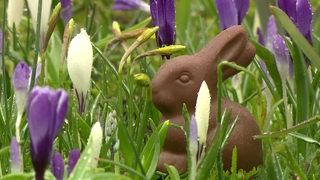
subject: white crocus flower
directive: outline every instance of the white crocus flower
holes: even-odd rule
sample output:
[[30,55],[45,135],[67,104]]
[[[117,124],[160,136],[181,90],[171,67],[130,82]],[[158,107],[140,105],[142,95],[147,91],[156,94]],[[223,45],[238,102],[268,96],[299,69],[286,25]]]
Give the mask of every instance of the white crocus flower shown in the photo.
[[87,92],[90,86],[90,81],[93,59],[93,52],[91,43],[90,38],[84,29],[81,29],[81,32],[72,39],[68,50],[67,64],[68,70],[69,75],[72,81],[78,97],[79,105],[79,109],[80,115],[84,110],[84,103]]
[[24,5],[24,0],[9,0],[8,3],[8,8],[7,12],[8,20],[8,26],[11,28],[13,28],[13,24],[15,24],[16,29],[20,23],[22,17]]
[[202,153],[204,150],[206,145],[208,126],[209,126],[209,122],[211,98],[209,90],[207,85],[205,81],[203,81],[199,90],[197,99],[196,103],[195,118],[197,122],[198,129],[198,133],[200,149],[198,149],[203,151],[199,153]]
[[[48,23],[49,19],[52,0],[42,0],[41,20],[40,30],[41,38],[41,42],[43,42],[48,28]],[[31,14],[34,31],[36,32],[37,27],[37,23],[38,5],[38,0],[27,0],[29,8]]]
[[90,135],[89,140],[92,140],[92,152],[91,167],[96,169],[98,161],[96,160],[99,158],[101,146],[102,146],[102,130],[101,126],[99,122],[96,122],[93,126],[91,130],[91,131]]

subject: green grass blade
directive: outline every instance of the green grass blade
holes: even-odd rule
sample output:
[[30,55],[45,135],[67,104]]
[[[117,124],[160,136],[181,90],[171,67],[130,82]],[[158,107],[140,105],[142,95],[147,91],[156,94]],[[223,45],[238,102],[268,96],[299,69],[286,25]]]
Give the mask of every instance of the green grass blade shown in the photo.
[[177,170],[174,166],[170,165],[166,165],[165,163],[165,167],[167,168],[169,174],[169,178],[172,180],[180,180],[180,178],[179,174]]
[[[176,8],[176,26],[178,37],[179,37],[181,42],[185,42],[186,38],[186,31],[190,17],[191,5],[191,0],[184,0],[178,2]],[[177,8],[178,7],[180,8]]]

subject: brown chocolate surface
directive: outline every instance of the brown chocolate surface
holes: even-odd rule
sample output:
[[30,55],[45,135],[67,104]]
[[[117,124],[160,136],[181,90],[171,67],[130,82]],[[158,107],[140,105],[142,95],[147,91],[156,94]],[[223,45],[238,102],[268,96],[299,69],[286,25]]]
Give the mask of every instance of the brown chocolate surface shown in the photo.
[[[201,83],[205,80],[211,93],[211,108],[207,142],[207,147],[210,145],[216,129],[217,97],[217,69],[218,61],[225,60],[236,63],[241,66],[245,67],[252,61],[255,54],[255,48],[247,39],[246,31],[240,26],[234,26],[225,30],[211,40],[201,51],[194,55],[186,55],[177,57],[164,63],[160,68],[153,79],[152,84],[153,103],[161,112],[163,116],[161,121],[169,120],[174,123],[184,126],[184,119],[182,113],[182,104],[186,104],[190,115],[194,114],[197,96]],[[230,169],[231,165],[232,149],[236,145],[238,152],[237,168],[249,171],[256,166],[262,164],[262,148],[261,141],[252,139],[254,135],[261,134],[255,119],[248,110],[239,104],[226,99],[222,99],[222,111],[232,109],[232,113],[231,120],[234,120],[238,115],[238,121],[223,152],[223,161],[225,170]],[[182,131],[173,127],[169,127],[167,136],[158,164],[158,170],[167,172],[164,164],[174,165],[181,174],[187,170],[187,164],[186,139]],[[239,72],[234,69],[227,66],[223,68],[223,79],[227,79]]]

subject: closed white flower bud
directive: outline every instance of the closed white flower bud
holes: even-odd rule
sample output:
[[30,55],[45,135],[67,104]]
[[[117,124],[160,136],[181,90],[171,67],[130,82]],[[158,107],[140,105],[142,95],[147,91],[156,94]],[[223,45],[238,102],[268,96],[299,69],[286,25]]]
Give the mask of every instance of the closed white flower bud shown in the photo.
[[[90,86],[90,81],[93,59],[93,52],[91,43],[90,38],[84,29],[81,29],[81,32],[78,34],[71,40],[68,51],[67,64],[69,75],[77,92],[77,93],[79,100],[79,105],[83,105],[85,103],[81,103],[81,99],[85,100],[85,97]],[[85,107],[80,107],[83,108]]]
[[205,81],[203,81],[199,90],[197,99],[196,103],[195,118],[197,122],[198,128],[198,134],[200,146],[205,146],[207,137],[207,134],[209,122],[211,98],[209,90],[207,85]]
[[[48,28],[48,24],[50,13],[51,6],[52,2],[52,0],[42,0],[41,20],[40,32],[43,39],[46,33]],[[36,32],[37,23],[38,5],[38,0],[27,0],[29,8],[31,14],[34,31]]]
[[14,23],[17,28],[20,23],[23,12],[24,4],[24,0],[9,0],[8,3],[7,18],[8,16],[8,26],[11,28],[13,28],[13,25]]
[[96,168],[98,163],[97,158],[99,158],[101,146],[102,146],[102,130],[101,126],[99,122],[96,122],[93,126],[91,130],[90,137],[89,137],[90,139],[88,140],[92,140],[92,151],[93,149],[92,155],[91,166],[92,168]]

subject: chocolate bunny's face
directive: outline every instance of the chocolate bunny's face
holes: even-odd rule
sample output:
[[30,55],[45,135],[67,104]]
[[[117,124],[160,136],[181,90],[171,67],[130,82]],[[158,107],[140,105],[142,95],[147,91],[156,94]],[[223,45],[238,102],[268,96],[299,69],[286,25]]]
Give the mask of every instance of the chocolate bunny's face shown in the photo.
[[160,67],[152,82],[153,98],[153,102],[156,107],[162,112],[166,112],[168,116],[172,115],[176,115],[177,113],[181,113],[181,108],[183,103],[187,103],[188,109],[194,109],[198,90],[199,90],[200,84],[204,78],[204,73],[198,73],[205,70],[200,66],[195,66],[197,59],[194,59],[194,56],[180,56],[168,61]]
[[[240,26],[235,26],[224,31],[210,41],[201,51],[194,55],[190,55],[180,56],[165,62],[160,68],[153,79],[152,83],[153,97],[153,102],[158,109],[165,115],[172,115],[181,113],[182,104],[185,103],[190,111],[194,111],[196,99],[202,81],[206,81],[210,90],[213,99],[215,99],[217,88],[217,67],[219,59],[230,61],[242,66],[247,66],[252,60],[255,53],[254,47],[248,42],[245,30]],[[223,80],[237,73],[238,71],[230,67],[223,67]]]

